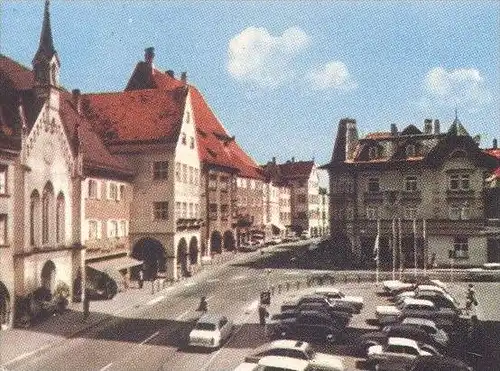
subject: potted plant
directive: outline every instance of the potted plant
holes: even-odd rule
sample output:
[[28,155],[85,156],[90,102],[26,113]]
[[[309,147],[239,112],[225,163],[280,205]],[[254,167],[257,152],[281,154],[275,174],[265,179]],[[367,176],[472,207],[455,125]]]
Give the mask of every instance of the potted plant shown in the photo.
[[69,285],[62,281],[60,281],[57,285],[53,295],[53,299],[57,305],[57,309],[59,313],[63,313],[67,307],[68,305],[68,299],[70,295],[70,290]]

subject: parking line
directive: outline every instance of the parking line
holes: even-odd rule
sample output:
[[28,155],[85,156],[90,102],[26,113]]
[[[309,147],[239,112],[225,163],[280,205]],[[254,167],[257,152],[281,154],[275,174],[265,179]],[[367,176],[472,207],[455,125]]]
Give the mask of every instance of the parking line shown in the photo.
[[238,275],[240,276],[236,276],[231,279],[233,280],[239,280],[243,279],[247,277],[246,275]]
[[100,369],[100,371],[104,371],[109,369],[113,364],[114,363],[109,363],[109,364]]
[[217,278],[215,279],[210,279],[205,282],[210,283],[218,282],[221,280]]
[[142,345],[146,343],[155,337],[159,335],[160,332],[158,331],[156,332],[140,343],[140,345]]
[[161,301],[165,298],[163,295],[160,296],[151,300],[146,303],[149,306],[153,305]]

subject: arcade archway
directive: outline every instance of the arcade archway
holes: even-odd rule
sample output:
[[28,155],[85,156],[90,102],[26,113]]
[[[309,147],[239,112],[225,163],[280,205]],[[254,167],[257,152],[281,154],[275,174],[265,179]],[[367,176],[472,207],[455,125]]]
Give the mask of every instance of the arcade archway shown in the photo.
[[235,247],[235,240],[234,235],[232,231],[229,230],[225,232],[223,237],[224,245],[224,249],[229,251],[233,251]]
[[143,238],[134,245],[132,252],[132,257],[139,260],[143,261],[144,275],[144,280],[150,280],[155,279],[159,272],[166,272],[166,252],[162,244],[158,240],[150,238]]
[[211,233],[210,244],[212,254],[215,253],[216,253],[220,254],[222,251],[222,236],[220,232],[216,231],[215,231]]
[[188,248],[187,243],[185,237],[181,238],[178,244],[177,251],[177,266],[179,275],[184,277],[189,276],[189,271],[188,266],[189,268],[188,257]]
[[198,242],[197,238],[193,236],[190,241],[189,246],[189,251],[190,263],[193,264],[197,264],[198,262]]

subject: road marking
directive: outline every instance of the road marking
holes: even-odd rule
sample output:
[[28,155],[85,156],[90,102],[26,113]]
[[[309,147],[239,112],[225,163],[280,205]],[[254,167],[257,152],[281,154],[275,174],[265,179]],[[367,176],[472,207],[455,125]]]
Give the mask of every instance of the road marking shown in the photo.
[[109,369],[113,364],[114,363],[109,363],[109,364],[100,369],[100,371],[104,371]]
[[187,287],[193,286],[197,284],[194,282],[187,282],[189,283],[185,283],[184,286]]
[[216,295],[212,295],[207,298],[206,299],[207,302],[214,298],[215,296]]
[[146,343],[155,337],[159,335],[160,332],[158,331],[156,332],[140,343],[140,345],[142,345]]
[[246,275],[238,275],[240,276],[236,276],[231,279],[233,280],[239,280],[243,279],[247,277]]
[[192,310],[188,310],[186,311],[177,317],[176,316],[176,320],[180,320],[181,319]]
[[256,310],[259,304],[259,300],[255,300],[245,309],[244,313],[246,314],[250,313],[255,310]]
[[290,271],[288,272],[284,272],[285,275],[300,275],[304,274],[304,272],[296,271]]
[[218,282],[221,280],[219,279],[215,278],[217,279],[210,279],[205,282],[210,283]]
[[153,299],[146,303],[149,306],[153,305],[161,301],[165,298],[163,295],[162,295],[158,297]]

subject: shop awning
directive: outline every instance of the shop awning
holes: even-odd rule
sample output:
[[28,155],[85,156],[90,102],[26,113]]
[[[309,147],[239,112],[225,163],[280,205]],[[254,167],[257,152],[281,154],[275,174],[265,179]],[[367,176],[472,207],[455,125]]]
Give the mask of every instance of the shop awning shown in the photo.
[[128,256],[123,257],[115,258],[98,262],[90,263],[86,265],[91,268],[108,274],[113,273],[120,270],[125,269],[143,264],[143,261],[138,260]]

